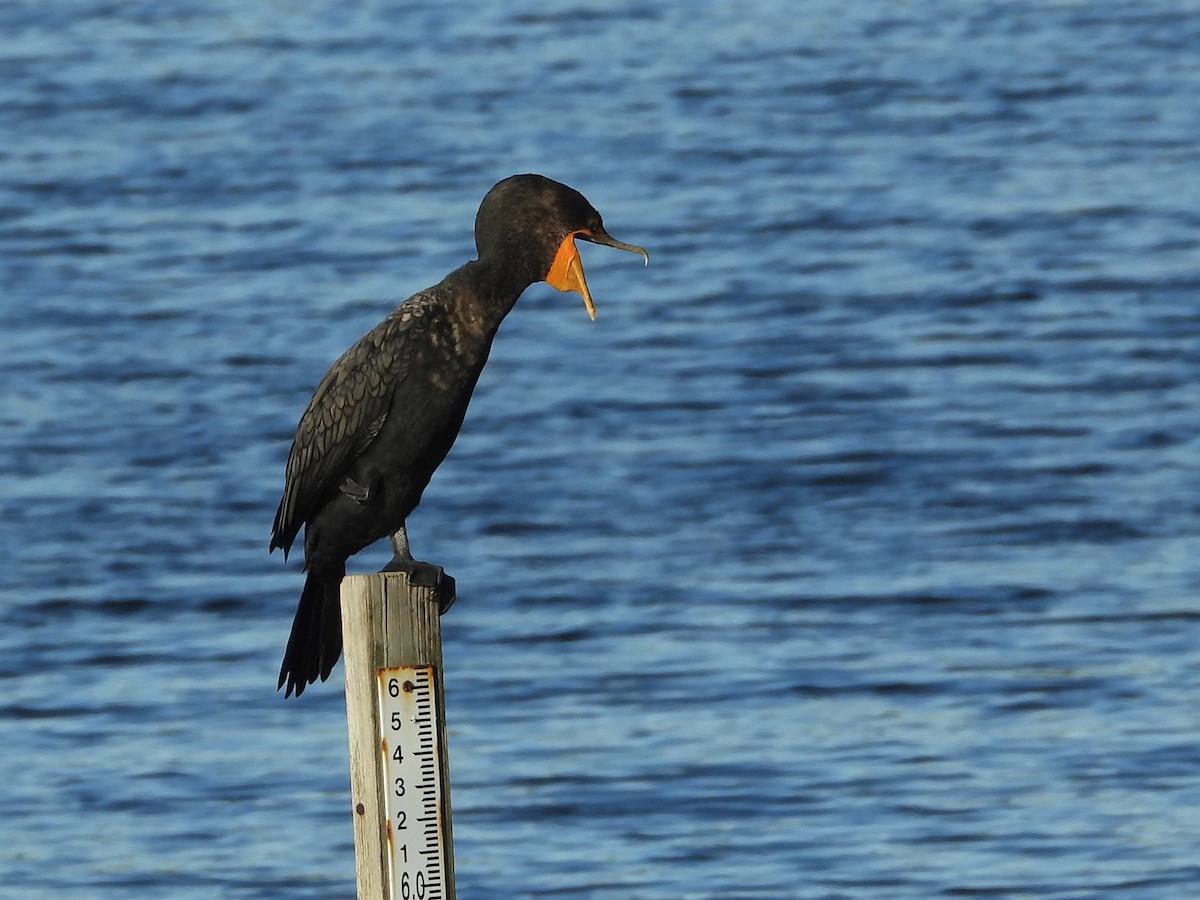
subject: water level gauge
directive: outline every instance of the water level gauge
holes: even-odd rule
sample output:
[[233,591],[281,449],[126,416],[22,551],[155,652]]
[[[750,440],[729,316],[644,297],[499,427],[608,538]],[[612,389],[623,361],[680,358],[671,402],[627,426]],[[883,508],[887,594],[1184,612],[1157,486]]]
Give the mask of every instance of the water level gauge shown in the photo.
[[377,670],[379,682],[381,749],[388,820],[387,834],[390,857],[390,897],[394,900],[444,900],[446,875],[441,774],[439,770],[438,732],[435,673],[433,666],[402,666]]

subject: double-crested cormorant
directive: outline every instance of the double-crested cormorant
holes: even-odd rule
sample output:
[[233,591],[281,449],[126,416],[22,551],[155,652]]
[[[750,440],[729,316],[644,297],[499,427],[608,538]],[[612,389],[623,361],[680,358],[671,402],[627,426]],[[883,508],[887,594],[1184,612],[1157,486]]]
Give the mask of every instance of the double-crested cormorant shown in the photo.
[[617,241],[607,234],[598,211],[576,190],[537,174],[512,176],[496,184],[483,199],[474,224],[478,258],[453,271],[438,284],[410,297],[338,359],[321,381],[300,420],[286,466],[284,492],[275,517],[270,549],[282,548],[286,556],[303,525],[306,578],[278,679],[287,696],[301,694],[309,683],[328,677],[342,650],[339,590],[349,556],[390,535],[395,556],[385,569],[427,575],[441,570],[412,559],[404,523],[459,433],[473,391],[500,323],[527,287],[541,280],[562,291],[579,291],[593,320],[595,311],[574,241],[578,238],[647,256],[645,249]]

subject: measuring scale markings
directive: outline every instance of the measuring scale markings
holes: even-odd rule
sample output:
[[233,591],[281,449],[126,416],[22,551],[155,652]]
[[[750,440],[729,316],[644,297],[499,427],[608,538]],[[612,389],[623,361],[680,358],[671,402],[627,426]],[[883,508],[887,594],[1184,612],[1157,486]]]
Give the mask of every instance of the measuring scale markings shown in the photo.
[[392,900],[441,900],[444,896],[444,861],[441,819],[441,789],[438,752],[434,670],[432,666],[402,666],[377,670],[380,711],[381,746],[388,820],[389,862]]

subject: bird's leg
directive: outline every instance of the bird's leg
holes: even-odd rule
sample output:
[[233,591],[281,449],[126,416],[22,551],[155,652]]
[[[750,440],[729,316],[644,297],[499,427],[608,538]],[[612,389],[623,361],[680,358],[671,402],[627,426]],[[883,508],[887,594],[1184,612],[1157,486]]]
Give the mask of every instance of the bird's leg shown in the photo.
[[[415,562],[411,554],[406,528],[406,524],[402,524],[398,530],[390,536],[390,540],[394,555],[393,563],[408,564]],[[405,571],[405,569],[396,569],[396,571]]]
[[445,573],[442,567],[432,564],[415,560],[411,554],[406,528],[403,523],[390,538],[393,554],[392,560],[383,568],[383,572],[403,572],[408,575],[410,583],[415,585],[435,588],[438,598],[440,614],[446,613],[456,598],[455,579]]

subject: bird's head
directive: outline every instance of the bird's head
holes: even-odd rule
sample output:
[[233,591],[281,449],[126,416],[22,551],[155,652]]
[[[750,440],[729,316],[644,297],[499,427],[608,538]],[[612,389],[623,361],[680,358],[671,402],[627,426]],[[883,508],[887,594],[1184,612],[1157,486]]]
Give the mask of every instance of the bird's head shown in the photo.
[[643,248],[618,241],[607,233],[599,213],[578,191],[541,175],[528,174],[509,177],[495,185],[484,198],[476,218],[475,239],[480,259],[501,258],[507,267],[515,267],[529,282],[544,281],[561,291],[575,291],[581,294],[590,317],[595,320],[595,309],[575,243],[576,238],[638,254],[648,263],[648,254]]

